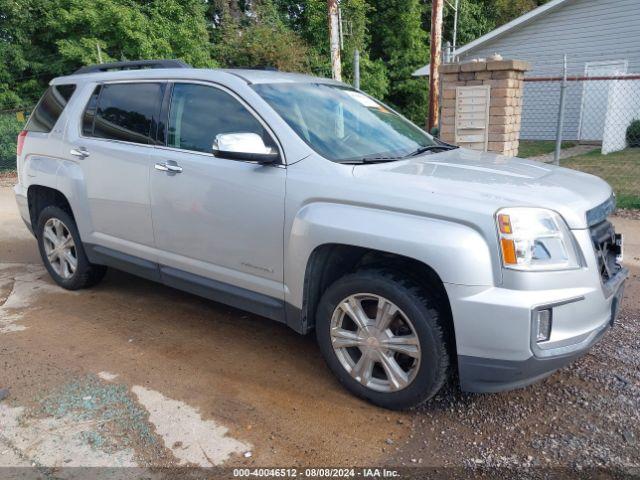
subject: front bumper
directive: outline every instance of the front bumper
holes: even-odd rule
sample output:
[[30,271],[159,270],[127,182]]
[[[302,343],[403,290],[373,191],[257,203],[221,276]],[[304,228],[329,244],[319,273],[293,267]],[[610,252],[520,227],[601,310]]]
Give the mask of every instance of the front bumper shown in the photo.
[[[523,387],[542,379],[584,354],[601,339],[613,324],[623,293],[628,271],[622,267],[607,284],[546,290],[512,290],[494,287],[490,288],[447,285],[455,324],[460,384],[462,390],[473,392],[494,392]],[[540,308],[553,308],[553,325],[551,337],[547,342],[537,343],[535,339],[533,313]]]
[[607,324],[602,328],[597,330],[590,341],[579,349],[574,350],[569,353],[541,358],[534,356],[522,361],[516,361],[493,359],[461,355],[458,356],[458,364],[461,389],[468,392],[485,393],[496,392],[515,389],[524,387],[543,379],[552,374],[557,370],[577,359],[589,350],[609,329],[611,325]]

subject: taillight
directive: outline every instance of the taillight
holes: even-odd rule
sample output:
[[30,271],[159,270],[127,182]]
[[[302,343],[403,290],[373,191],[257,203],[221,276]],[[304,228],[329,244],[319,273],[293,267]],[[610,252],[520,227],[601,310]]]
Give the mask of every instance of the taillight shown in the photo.
[[26,130],[22,130],[19,134],[17,138],[17,156],[21,156],[24,144],[25,139],[28,132]]

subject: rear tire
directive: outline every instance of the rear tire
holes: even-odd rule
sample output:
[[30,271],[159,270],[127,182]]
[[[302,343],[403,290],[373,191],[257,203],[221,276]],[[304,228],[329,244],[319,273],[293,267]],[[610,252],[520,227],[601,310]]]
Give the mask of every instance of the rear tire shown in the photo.
[[323,355],[329,367],[345,387],[354,394],[384,408],[398,410],[415,406],[433,397],[448,379],[449,360],[442,321],[442,308],[419,286],[394,272],[383,270],[368,270],[350,274],[338,280],[327,289],[319,304],[316,317],[316,336]]
[[87,257],[74,220],[67,212],[56,206],[48,206],[40,213],[37,224],[36,233],[40,254],[46,269],[55,282],[62,287],[69,290],[75,290],[90,287],[100,282],[104,276],[107,270],[105,266],[90,263]]

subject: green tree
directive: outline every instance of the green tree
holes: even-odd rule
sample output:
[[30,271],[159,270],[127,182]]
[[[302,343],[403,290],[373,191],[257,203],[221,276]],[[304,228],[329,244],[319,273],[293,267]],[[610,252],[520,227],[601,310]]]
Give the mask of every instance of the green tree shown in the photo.
[[303,39],[295,32],[286,26],[274,5],[268,0],[264,0],[253,6],[252,10],[243,12],[238,16],[228,4],[223,4],[217,14],[219,18],[216,35],[216,43],[213,48],[214,56],[224,67],[273,67],[279,70],[301,72],[310,72],[312,68],[312,55]]
[[547,2],[549,0],[494,0],[490,2],[490,12],[489,14],[495,21],[496,26],[499,26],[512,20],[530,11]]
[[[70,73],[80,66],[98,62],[98,45],[104,61],[133,59],[180,58],[197,67],[224,66],[272,66],[281,70],[307,72],[330,77],[329,39],[326,0],[91,0],[0,0],[0,109],[32,104],[52,77]],[[412,72],[429,61],[430,4],[417,0],[340,0],[344,30],[344,47],[342,51],[343,81],[353,82],[353,54],[356,47],[360,52],[362,90],[386,101],[419,124],[423,124],[427,107],[428,86],[425,78],[412,77]],[[540,4],[546,0],[460,0],[457,44],[462,45]],[[451,40],[453,13],[450,7],[445,7],[444,39]]]
[[98,62],[98,46],[100,46],[103,61],[134,59],[179,58],[197,67],[216,66],[212,58],[205,15],[206,5],[203,0],[154,0],[137,2],[132,0],[94,0],[90,2],[82,0],[0,0],[0,63],[0,109],[31,102],[37,98],[52,77],[70,73],[80,66]]
[[370,0],[369,3],[372,8],[369,18],[372,26],[370,30],[371,37],[370,54],[373,59],[383,61],[388,73],[389,89],[386,100],[409,118],[420,125],[424,124],[427,111],[428,85],[425,79],[412,77],[413,71],[429,62],[429,52],[427,32],[422,28],[423,16],[427,14],[426,6],[418,0]]
[[[495,11],[492,7],[492,2],[481,0],[459,0],[457,39],[457,46],[462,46],[491,31],[496,27]],[[453,35],[454,11],[449,5],[445,3],[443,27],[443,37],[445,41],[453,42]]]
[[[341,0],[340,5],[344,28],[344,47],[341,54],[343,73],[343,82],[353,83],[353,65],[354,51],[356,47],[360,52],[361,89],[378,98],[385,98],[387,94],[389,85],[386,68],[382,60],[373,60],[368,53],[368,49],[371,39],[369,32],[369,24],[368,16],[372,10],[365,0]],[[274,0],[285,23],[307,43],[310,53],[311,69],[314,74],[330,78],[331,72],[327,10],[327,0],[313,0],[302,2],[291,0]]]

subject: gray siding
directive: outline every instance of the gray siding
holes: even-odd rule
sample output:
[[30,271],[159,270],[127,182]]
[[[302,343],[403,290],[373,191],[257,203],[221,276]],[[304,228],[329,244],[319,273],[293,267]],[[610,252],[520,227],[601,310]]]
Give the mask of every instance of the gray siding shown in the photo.
[[[527,73],[527,77],[537,77],[560,76],[562,71],[562,55],[567,54],[569,75],[584,75],[586,63],[616,60],[627,60],[627,73],[640,73],[640,0],[570,0],[523,25],[519,26],[499,37],[476,47],[460,56],[461,61],[477,58],[486,58],[497,52],[507,59],[518,59],[530,62],[533,68]],[[527,81],[525,89],[521,139],[545,139],[554,138],[559,92],[559,85],[555,82],[531,83]],[[578,138],[582,113],[583,82],[571,82],[567,92],[566,101],[564,139]]]
[[560,71],[563,52],[569,56],[570,74],[583,74],[585,62],[626,59],[629,63],[628,72],[640,72],[640,0],[571,0],[526,24],[519,26],[500,37],[464,53],[460,60],[489,56],[497,52],[505,58],[511,58],[529,61],[533,65],[529,75],[544,76]]

